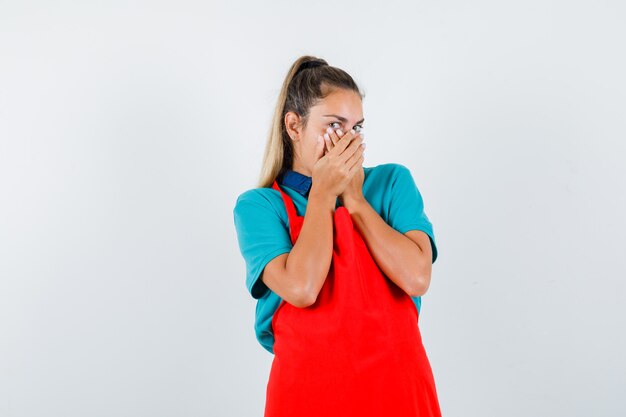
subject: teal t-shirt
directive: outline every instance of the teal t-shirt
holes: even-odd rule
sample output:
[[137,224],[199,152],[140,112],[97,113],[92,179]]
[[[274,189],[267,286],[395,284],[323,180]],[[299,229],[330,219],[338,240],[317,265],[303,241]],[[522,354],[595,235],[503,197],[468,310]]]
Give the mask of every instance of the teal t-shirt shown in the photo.
[[[289,234],[287,213],[280,193],[276,189],[260,187],[248,190],[238,196],[233,212],[239,247],[246,264],[246,286],[252,297],[257,300],[255,319],[255,331],[257,340],[267,350],[273,354],[274,335],[271,327],[271,320],[282,299],[265,285],[260,276],[267,263],[280,254],[289,252],[293,246]],[[430,237],[434,263],[437,257],[437,249],[432,225],[424,210],[424,203],[420,192],[408,168],[398,163],[388,163],[370,167],[364,167],[363,195],[376,212],[392,227],[400,233],[404,233],[410,230],[422,230]],[[293,200],[298,216],[304,216],[308,199],[296,190],[279,183],[282,189]],[[421,307],[421,296],[411,297],[419,314]]]

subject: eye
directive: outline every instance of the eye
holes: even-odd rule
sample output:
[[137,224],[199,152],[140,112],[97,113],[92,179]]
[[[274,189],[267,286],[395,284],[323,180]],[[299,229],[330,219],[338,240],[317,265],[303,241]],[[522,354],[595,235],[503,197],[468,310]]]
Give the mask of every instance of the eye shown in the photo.
[[[329,125],[335,129],[341,128],[341,122],[331,122]],[[357,132],[361,132],[364,128],[364,126],[362,125],[356,125],[355,124],[354,129]],[[336,128],[332,126],[335,125],[340,125]]]

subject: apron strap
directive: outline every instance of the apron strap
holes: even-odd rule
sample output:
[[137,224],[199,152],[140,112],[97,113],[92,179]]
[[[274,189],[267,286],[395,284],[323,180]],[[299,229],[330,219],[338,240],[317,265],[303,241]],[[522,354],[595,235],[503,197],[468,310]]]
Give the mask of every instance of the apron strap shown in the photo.
[[[271,187],[273,188],[281,193],[287,212],[290,225],[294,225],[294,220],[297,216],[297,212],[294,204],[292,200],[278,185],[277,181],[275,179]],[[290,227],[290,232],[294,228]]]

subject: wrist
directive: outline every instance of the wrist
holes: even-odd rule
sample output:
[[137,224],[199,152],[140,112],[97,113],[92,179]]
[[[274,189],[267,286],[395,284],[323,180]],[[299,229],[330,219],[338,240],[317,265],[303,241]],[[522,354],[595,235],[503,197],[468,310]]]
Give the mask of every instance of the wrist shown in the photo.
[[342,197],[342,203],[345,208],[350,212],[354,212],[362,208],[366,205],[369,204],[362,194],[358,196],[350,196]]
[[308,195],[308,206],[311,202],[315,202],[324,206],[328,206],[334,209],[336,204],[337,197],[331,193],[326,192],[321,190],[318,190],[312,187]]

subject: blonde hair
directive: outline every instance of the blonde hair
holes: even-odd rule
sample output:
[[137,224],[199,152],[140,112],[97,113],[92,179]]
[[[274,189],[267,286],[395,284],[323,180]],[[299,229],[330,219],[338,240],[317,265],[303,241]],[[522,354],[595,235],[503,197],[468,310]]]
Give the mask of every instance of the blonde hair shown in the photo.
[[283,171],[292,167],[293,161],[293,144],[286,130],[284,119],[286,113],[290,111],[297,113],[301,118],[303,128],[307,126],[310,107],[331,93],[334,88],[341,88],[356,91],[363,99],[364,95],[359,89],[356,83],[348,73],[338,68],[331,66],[323,59],[308,54],[300,57],[291,65],[283,82],[275,108],[265,148],[259,180],[258,187],[270,187],[274,181]]

